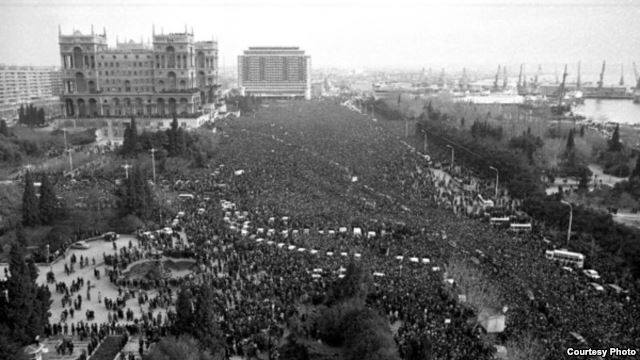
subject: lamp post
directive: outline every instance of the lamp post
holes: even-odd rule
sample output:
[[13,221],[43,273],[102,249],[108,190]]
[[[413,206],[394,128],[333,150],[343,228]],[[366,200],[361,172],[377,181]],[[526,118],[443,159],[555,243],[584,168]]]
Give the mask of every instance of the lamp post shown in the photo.
[[451,150],[451,161],[450,168],[451,172],[453,170],[454,162],[454,156],[455,152],[454,148],[450,145],[447,145],[445,146]]
[[428,144],[427,131],[423,129],[424,139],[423,150],[424,154],[427,154],[428,148]]
[[152,148],[150,149],[152,160],[153,178],[154,185],[156,182],[156,177],[155,160],[155,152],[158,151],[154,148]]
[[569,206],[570,210],[569,222],[568,226],[567,235],[567,247],[568,247],[570,239],[572,223],[573,211],[572,205],[568,202],[564,200],[561,200],[561,204],[562,203]]
[[132,166],[127,163],[128,164],[126,164],[122,166],[125,170],[125,174],[127,180],[128,178],[128,169],[132,167]]
[[496,173],[495,190],[495,196],[497,202],[498,196],[499,173],[496,167],[490,166],[489,168],[495,171]]

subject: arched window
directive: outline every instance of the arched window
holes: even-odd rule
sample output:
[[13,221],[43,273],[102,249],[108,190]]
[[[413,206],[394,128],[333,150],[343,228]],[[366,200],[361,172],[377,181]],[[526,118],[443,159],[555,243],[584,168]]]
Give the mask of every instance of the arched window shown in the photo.
[[84,73],[78,72],[75,75],[76,88],[77,92],[83,92],[87,91],[87,86],[85,78],[83,74]]
[[82,68],[83,64],[83,58],[82,49],[79,47],[74,47],[73,52],[73,63],[74,67],[78,69]]
[[172,46],[168,46],[166,49],[167,57],[167,67],[170,68],[174,68],[176,67],[176,63],[175,50]]
[[197,67],[202,68],[204,68],[206,64],[205,63],[205,56],[203,52],[201,51],[200,50],[197,54]]
[[172,71],[168,73],[168,89],[171,90],[175,90],[177,86],[176,80],[176,76],[175,72],[172,72]]

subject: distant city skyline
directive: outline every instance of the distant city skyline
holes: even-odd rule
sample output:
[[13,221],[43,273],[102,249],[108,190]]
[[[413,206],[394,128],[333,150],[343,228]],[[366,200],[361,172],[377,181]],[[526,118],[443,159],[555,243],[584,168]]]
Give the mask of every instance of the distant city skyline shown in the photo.
[[[117,37],[122,42],[128,39],[148,41],[154,23],[157,32],[182,32],[186,23],[189,30],[193,27],[197,40],[217,39],[220,50],[219,67],[226,69],[235,67],[237,56],[250,46],[301,46],[313,57],[313,68],[371,69],[388,68],[417,70],[423,68],[459,70],[463,67],[487,71],[499,64],[507,64],[511,75],[517,75],[519,63],[527,63],[527,74],[532,74],[540,63],[556,67],[562,72],[561,64],[568,63],[571,68],[580,60],[587,82],[593,73],[598,73],[603,59],[607,59],[607,79],[620,78],[620,64],[624,63],[626,77],[630,83],[633,76],[632,61],[640,62],[640,42],[634,40],[639,29],[640,2],[598,0],[585,3],[575,0],[458,1],[454,2],[397,0],[392,2],[355,0],[338,1],[248,0],[224,1],[220,0],[170,1],[137,0],[132,2],[93,0],[0,0],[0,39],[5,47],[0,54],[0,63],[22,65],[60,65],[58,46],[58,24],[64,34],[71,34],[75,29],[88,34],[93,23],[95,31],[107,30],[108,43],[113,47]],[[555,70],[544,68],[547,73]]]

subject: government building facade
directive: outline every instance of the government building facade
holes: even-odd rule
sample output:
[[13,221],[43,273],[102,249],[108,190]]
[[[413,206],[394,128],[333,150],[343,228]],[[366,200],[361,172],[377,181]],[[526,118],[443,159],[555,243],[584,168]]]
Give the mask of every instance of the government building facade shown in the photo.
[[243,54],[238,57],[238,85],[243,90],[245,95],[267,98],[298,98],[311,99],[311,79],[310,70],[311,62],[310,57],[297,47],[249,47]]
[[113,117],[136,116],[148,117],[195,116],[202,113],[203,104],[214,102],[218,79],[218,47],[216,41],[194,41],[193,31],[180,33],[156,34],[154,28],[151,43],[129,41],[120,44],[116,39],[116,48],[110,48],[107,44],[106,30],[101,34],[95,34],[92,27],[90,35],[75,31],[70,35],[63,35],[59,30],[59,41],[61,61],[62,103],[65,115],[69,117]]

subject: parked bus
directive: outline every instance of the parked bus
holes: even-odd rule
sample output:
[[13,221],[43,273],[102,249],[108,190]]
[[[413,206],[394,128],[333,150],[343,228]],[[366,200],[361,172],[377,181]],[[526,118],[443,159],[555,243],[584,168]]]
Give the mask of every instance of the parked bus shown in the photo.
[[548,250],[544,252],[547,259],[552,260],[559,262],[564,265],[569,265],[578,268],[583,268],[585,256],[580,253],[572,252],[565,250]]
[[532,222],[531,217],[527,214],[518,210],[515,215],[510,217],[510,231],[515,232],[530,232],[532,229]]

